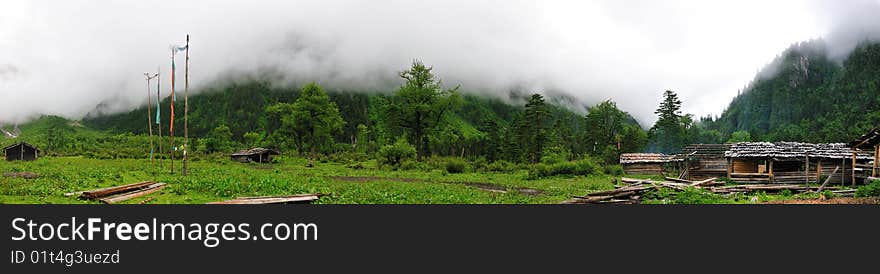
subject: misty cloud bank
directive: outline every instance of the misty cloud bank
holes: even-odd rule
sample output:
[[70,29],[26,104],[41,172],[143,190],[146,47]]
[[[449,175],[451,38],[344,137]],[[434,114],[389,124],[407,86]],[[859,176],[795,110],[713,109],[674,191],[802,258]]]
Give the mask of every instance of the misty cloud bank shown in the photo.
[[[685,112],[699,114],[720,113],[740,87],[752,79],[757,70],[792,43],[827,35],[829,50],[842,57],[863,37],[877,39],[878,1],[732,1],[725,3],[702,1],[450,1],[164,1],[12,1],[0,3],[0,94],[0,121],[20,122],[36,114],[55,114],[77,119],[104,101],[111,110],[120,111],[146,103],[144,72],[162,71],[163,94],[169,94],[170,45],[184,42],[185,34],[191,34],[191,83],[195,90],[214,83],[246,77],[269,77],[280,85],[313,80],[335,89],[388,91],[401,84],[395,73],[408,67],[414,58],[433,66],[446,85],[462,84],[462,90],[505,98],[510,90],[566,93],[589,105],[610,98],[645,124],[650,124],[663,89],[677,90],[685,103]],[[177,68],[184,67],[180,56]]]

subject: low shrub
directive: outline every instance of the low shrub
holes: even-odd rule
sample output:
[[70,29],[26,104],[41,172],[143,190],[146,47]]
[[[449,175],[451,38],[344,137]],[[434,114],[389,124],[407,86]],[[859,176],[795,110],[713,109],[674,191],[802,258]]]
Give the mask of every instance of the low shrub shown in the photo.
[[378,161],[380,165],[388,165],[394,168],[398,168],[403,161],[411,158],[416,155],[416,149],[405,140],[405,138],[400,138],[393,144],[383,146],[377,153]]
[[445,163],[445,170],[449,173],[463,173],[466,171],[467,167],[467,162],[459,158],[448,158]]
[[498,160],[486,165],[485,170],[489,172],[511,172],[519,168],[518,167],[517,165],[507,161],[503,160]]
[[857,189],[855,193],[855,197],[873,197],[880,196],[880,180],[875,180],[869,184],[862,186],[861,186]]
[[562,175],[584,176],[596,174],[600,172],[600,167],[590,158],[589,157],[576,161],[559,162],[554,164],[545,164],[541,163],[532,165],[529,171],[529,178],[532,179]]
[[604,173],[610,175],[617,176],[621,176],[625,173],[621,165],[605,165],[604,168]]

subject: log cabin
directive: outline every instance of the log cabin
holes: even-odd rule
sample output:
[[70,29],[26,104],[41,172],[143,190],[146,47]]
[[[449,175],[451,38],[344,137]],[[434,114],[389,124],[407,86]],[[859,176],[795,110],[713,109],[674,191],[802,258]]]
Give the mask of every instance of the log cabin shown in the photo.
[[683,165],[682,172],[679,177],[683,179],[692,180],[703,180],[711,178],[718,178],[727,176],[727,160],[724,153],[729,149],[730,144],[692,144],[682,148],[682,153],[676,156],[677,159],[683,159]]
[[855,184],[864,182],[865,176],[853,176],[859,174],[859,166],[868,162],[874,157],[865,153],[855,153],[843,143],[818,144],[789,142],[745,142],[732,144],[724,154],[728,162],[727,177],[735,182],[744,183],[822,183],[827,177],[831,177],[830,183],[841,184]]
[[682,159],[676,159],[674,156],[656,153],[624,153],[620,155],[620,163],[624,169],[624,173],[631,175],[664,175],[668,172],[672,172],[677,170],[677,164],[683,161]]

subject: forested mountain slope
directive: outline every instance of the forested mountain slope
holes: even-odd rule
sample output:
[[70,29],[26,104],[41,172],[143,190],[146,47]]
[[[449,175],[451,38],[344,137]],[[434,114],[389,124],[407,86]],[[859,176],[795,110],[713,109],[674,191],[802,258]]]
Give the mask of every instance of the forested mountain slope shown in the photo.
[[880,43],[862,43],[842,62],[836,62],[830,59],[826,53],[824,41],[814,40],[792,46],[761,72],[751,84],[735,98],[717,120],[703,121],[708,128],[716,129],[728,136],[735,132],[748,132],[753,140],[776,141],[834,142],[846,142],[880,124]]

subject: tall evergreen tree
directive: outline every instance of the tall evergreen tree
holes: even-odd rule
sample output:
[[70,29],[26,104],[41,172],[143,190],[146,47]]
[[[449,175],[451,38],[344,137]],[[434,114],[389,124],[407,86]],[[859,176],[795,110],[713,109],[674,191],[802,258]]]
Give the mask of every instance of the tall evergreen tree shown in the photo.
[[518,129],[520,143],[523,149],[525,160],[531,163],[536,163],[540,161],[544,146],[548,138],[548,122],[550,115],[548,108],[542,95],[538,94],[533,94],[529,99],[525,106],[522,119]]
[[440,124],[445,114],[453,108],[458,99],[457,91],[458,87],[446,90],[442,88],[441,81],[433,75],[432,69],[416,59],[410,69],[399,73],[406,81],[390,99],[387,110],[388,116],[395,121],[396,125],[405,128],[408,132],[417,150],[417,159],[421,160],[427,154],[429,146],[428,134]]
[[675,92],[670,90],[666,90],[663,95],[663,100],[655,113],[659,116],[657,121],[650,131],[650,136],[652,143],[658,151],[666,153],[678,152],[684,146],[686,132],[685,128],[682,124],[683,120],[680,111],[682,103]]

